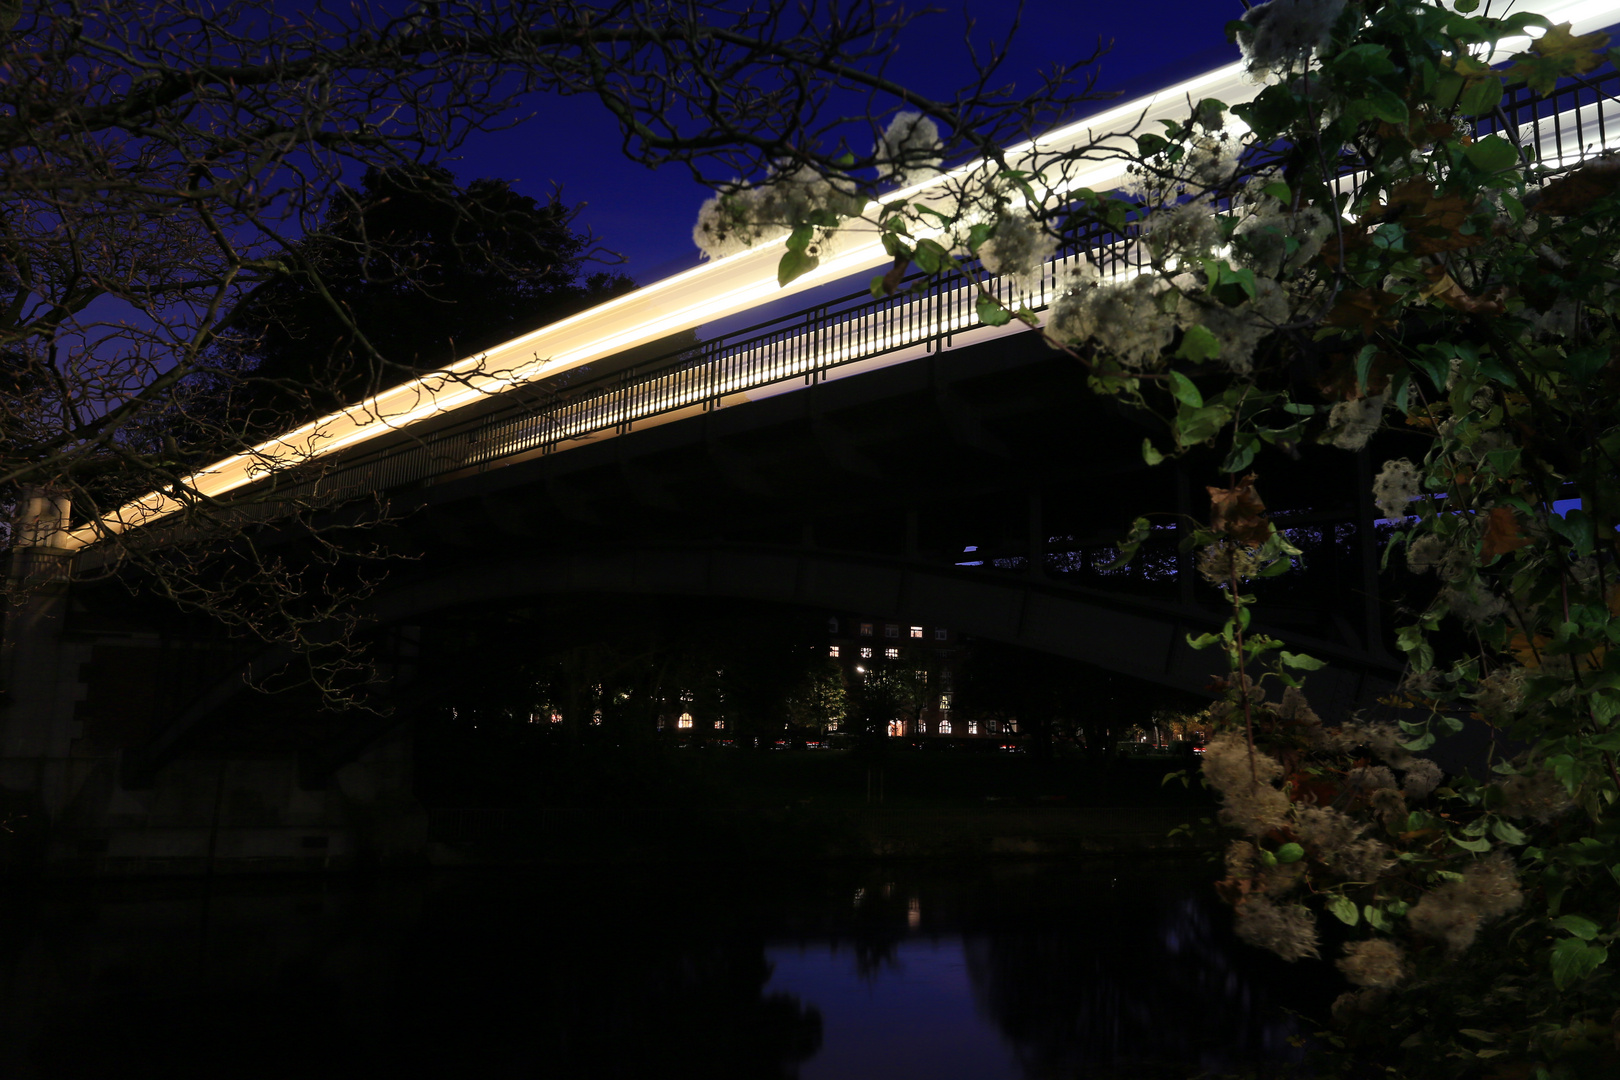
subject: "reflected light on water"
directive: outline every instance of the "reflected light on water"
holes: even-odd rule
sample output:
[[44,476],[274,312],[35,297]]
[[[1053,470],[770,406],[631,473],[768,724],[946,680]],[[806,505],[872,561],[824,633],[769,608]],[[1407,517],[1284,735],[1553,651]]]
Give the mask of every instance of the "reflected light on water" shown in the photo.
[[849,957],[832,943],[766,949],[774,971],[766,991],[786,993],[815,1004],[822,1014],[823,1040],[820,1052],[799,1067],[800,1080],[849,1080],[860,1077],[882,1077],[886,1080],[1014,1080],[1024,1076],[1013,1049],[1002,1039],[994,1023],[978,1012],[961,936],[907,941],[895,948],[892,964],[873,979],[861,979]]

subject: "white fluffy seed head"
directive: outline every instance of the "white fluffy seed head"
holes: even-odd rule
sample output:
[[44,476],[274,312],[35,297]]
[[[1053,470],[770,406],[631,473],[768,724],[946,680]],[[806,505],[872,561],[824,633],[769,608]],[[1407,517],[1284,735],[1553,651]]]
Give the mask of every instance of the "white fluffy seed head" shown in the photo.
[[1409,504],[1421,494],[1422,473],[1408,458],[1387,461],[1374,481],[1373,492],[1376,505],[1386,518],[1399,520],[1409,515]]
[[938,126],[933,120],[917,112],[905,111],[896,114],[884,130],[873,152],[883,177],[901,187],[907,187],[940,175],[941,143]]
[[1047,262],[1056,251],[1057,241],[1037,221],[1023,214],[1008,214],[997,223],[994,234],[979,248],[978,255],[985,269],[991,273],[1011,277],[1019,289],[1032,293],[1038,288]]
[[1340,448],[1353,451],[1362,449],[1380,427],[1385,403],[1382,394],[1337,403],[1330,412],[1325,440]]
[[1271,0],[1250,9],[1242,19],[1254,29],[1237,37],[1249,70],[1256,74],[1285,73],[1304,66],[1312,54],[1327,47],[1333,26],[1345,8],[1345,0]]

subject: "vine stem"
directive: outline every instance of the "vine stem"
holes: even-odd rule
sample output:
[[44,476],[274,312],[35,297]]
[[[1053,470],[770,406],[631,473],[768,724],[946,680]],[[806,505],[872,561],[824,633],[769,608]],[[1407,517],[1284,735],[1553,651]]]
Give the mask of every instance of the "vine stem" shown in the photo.
[[1232,601],[1235,656],[1238,675],[1237,681],[1243,709],[1252,786],[1258,787],[1256,759],[1251,710],[1244,663],[1243,632],[1240,616],[1241,604],[1238,598],[1238,585],[1235,562],[1229,560],[1229,585]]

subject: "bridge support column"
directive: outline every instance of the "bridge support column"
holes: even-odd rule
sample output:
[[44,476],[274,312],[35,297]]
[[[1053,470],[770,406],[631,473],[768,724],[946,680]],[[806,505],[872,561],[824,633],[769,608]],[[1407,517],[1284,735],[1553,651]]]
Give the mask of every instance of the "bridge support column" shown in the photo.
[[1042,493],[1038,490],[1031,490],[1027,497],[1027,546],[1028,572],[1031,577],[1039,580],[1046,578],[1046,558],[1049,540],[1045,526]]
[[76,758],[73,746],[81,728],[74,718],[75,705],[85,695],[79,669],[89,657],[90,647],[74,641],[65,633],[70,601],[68,580],[74,553],[55,546],[68,524],[70,506],[66,498],[37,490],[30,493],[16,531],[7,569],[7,594],[0,620],[0,765],[0,816],[54,819],[70,801],[96,762]]

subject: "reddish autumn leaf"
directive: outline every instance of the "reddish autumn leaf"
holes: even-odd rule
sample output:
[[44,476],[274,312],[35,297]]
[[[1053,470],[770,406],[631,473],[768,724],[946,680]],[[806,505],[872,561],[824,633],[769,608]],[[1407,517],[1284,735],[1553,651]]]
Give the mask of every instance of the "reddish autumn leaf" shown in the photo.
[[1367,369],[1365,387],[1359,381],[1356,357],[1352,353],[1336,352],[1327,362],[1317,384],[1324,397],[1333,400],[1353,400],[1364,396],[1381,394],[1386,390],[1391,375],[1405,366],[1404,360],[1381,350],[1374,355]]
[[1207,487],[1211,500],[1211,528],[1237,542],[1257,548],[1271,536],[1273,528],[1265,514],[1265,506],[1253,485],[1258,474],[1250,473],[1245,476],[1232,488]]
[[1433,265],[1425,269],[1425,275],[1432,283],[1421,290],[1421,295],[1447,305],[1467,314],[1495,316],[1503,314],[1505,309],[1501,301],[1502,291],[1498,290],[1484,297],[1476,298],[1463,289],[1441,266]]
[[1592,71],[1602,65],[1607,57],[1598,51],[1610,40],[1609,36],[1600,32],[1577,36],[1572,33],[1572,23],[1565,22],[1552,27],[1529,48],[1530,56],[1518,60],[1507,72],[1508,83],[1525,82],[1539,94],[1550,94],[1561,77]]
[[1332,309],[1326,317],[1325,322],[1330,325],[1359,329],[1364,336],[1372,336],[1384,329],[1391,328],[1395,325],[1395,319],[1391,312],[1398,297],[1381,289],[1370,289],[1341,290]]
[[1391,190],[1388,204],[1375,203],[1360,217],[1364,223],[1399,222],[1407,234],[1406,250],[1414,254],[1429,254],[1477,245],[1485,239],[1479,234],[1463,234],[1458,231],[1468,218],[1478,200],[1458,192],[1436,197],[1433,182],[1425,178],[1417,177],[1395,185]]
[[1480,555],[1482,565],[1487,564],[1497,556],[1528,546],[1531,541],[1521,533],[1516,516],[1511,508],[1504,506],[1495,506],[1489,512],[1486,531]]
[[1620,159],[1604,159],[1587,164],[1547,184],[1542,190],[1532,209],[1533,213],[1560,216],[1580,213],[1597,201],[1614,193],[1620,185]]

